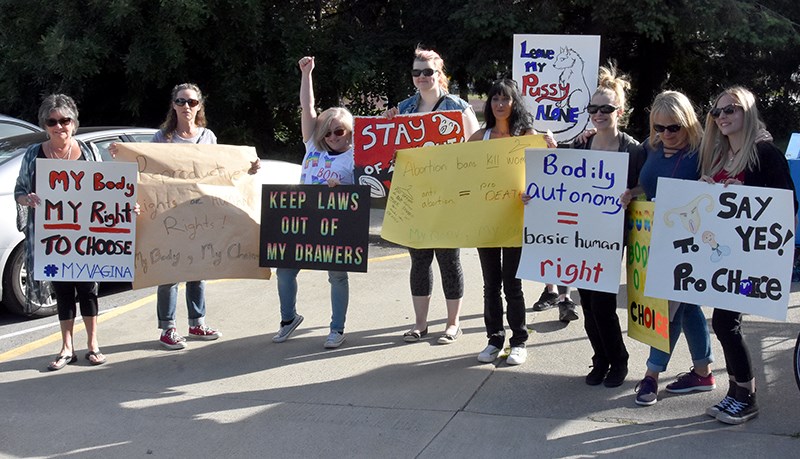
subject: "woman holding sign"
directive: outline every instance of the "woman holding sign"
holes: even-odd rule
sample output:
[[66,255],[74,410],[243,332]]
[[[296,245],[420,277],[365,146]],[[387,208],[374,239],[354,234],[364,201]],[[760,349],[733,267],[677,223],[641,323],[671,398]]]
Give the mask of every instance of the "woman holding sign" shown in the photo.
[[[736,86],[725,90],[716,98],[713,106],[706,118],[706,131],[700,150],[701,180],[711,184],[740,185],[785,189],[795,191],[786,158],[771,142],[762,140],[764,125],[760,119],[754,95],[747,89]],[[722,401],[706,410],[707,414],[726,424],[741,424],[758,415],[755,380],[749,351],[742,332],[742,313],[716,308],[713,313],[712,326],[722,346],[729,378],[729,389]],[[796,214],[798,204],[795,197],[794,208]]]
[[[26,267],[29,278],[29,282],[33,282],[34,224],[35,209],[42,203],[35,190],[36,178],[36,159],[100,161],[100,156],[84,143],[72,138],[78,126],[78,110],[72,98],[62,94],[55,94],[45,98],[38,111],[39,125],[46,130],[48,141],[30,146],[23,157],[14,192],[16,202],[20,205],[30,207],[25,228]],[[77,361],[73,343],[73,330],[76,313],[76,296],[87,332],[87,352],[84,357],[93,365],[105,364],[106,358],[100,350],[97,337],[98,294],[98,286],[96,282],[51,282],[55,293],[61,332],[62,344],[60,352],[48,366],[49,370],[55,371]]]
[[[336,186],[340,184],[349,185],[354,184],[354,154],[352,141],[353,127],[353,116],[347,109],[339,107],[329,108],[318,115],[315,108],[312,75],[315,64],[314,57],[305,56],[298,61],[301,72],[300,102],[302,110],[301,119],[302,134],[306,149],[300,180],[300,184]],[[277,272],[281,317],[280,329],[271,341],[278,343],[286,341],[303,320],[303,316],[296,313],[297,283],[298,269],[278,268]],[[349,284],[347,271],[328,271],[328,278],[331,285],[331,297],[332,315],[329,334],[324,344],[325,348],[337,348],[345,341],[344,328],[349,299]]]
[[[411,260],[410,283],[415,316],[415,326],[403,335],[404,342],[417,342],[428,333],[427,319],[433,285],[433,275],[431,266],[435,255],[439,264],[447,307],[447,325],[444,333],[438,339],[438,344],[449,344],[455,342],[461,334],[459,319],[464,287],[463,274],[460,261],[459,249],[409,249]],[[479,126],[474,111],[469,103],[456,96],[448,94],[448,78],[445,72],[443,59],[435,51],[416,48],[411,73],[413,82],[418,91],[417,94],[400,102],[397,107],[389,109],[385,114],[389,119],[398,114],[420,113],[451,110],[458,110],[463,112],[464,139],[469,139]]]
[[[643,143],[646,159],[639,176],[639,185],[624,192],[620,199],[624,206],[643,192],[649,200],[655,200],[658,177],[667,177],[692,180],[699,179],[698,150],[704,133],[692,104],[684,94],[674,91],[665,91],[656,96],[650,111],[650,137]],[[705,317],[700,307],[693,304],[670,302],[669,310],[670,320],[669,330],[670,350],[674,349],[681,332],[685,333],[694,366],[689,372],[680,374],[677,379],[665,387],[669,393],[687,393],[693,391],[710,391],[716,387],[710,365],[713,360],[710,338]],[[659,374],[666,369],[672,355],[651,346],[644,378],[636,386],[636,404],[644,406],[654,405],[657,401]]]
[[[639,174],[645,159],[638,142],[630,136],[619,130],[621,118],[626,109],[626,91],[631,87],[626,75],[618,75],[614,64],[599,69],[599,85],[586,109],[597,133],[584,141],[576,140],[570,147],[577,149],[608,151],[616,151],[629,155],[627,188],[633,188],[638,182]],[[622,385],[628,373],[628,353],[624,343],[617,313],[617,294],[585,289],[578,289],[584,314],[584,326],[593,350],[592,369],[585,379],[587,385],[603,384],[607,387],[616,387]]]

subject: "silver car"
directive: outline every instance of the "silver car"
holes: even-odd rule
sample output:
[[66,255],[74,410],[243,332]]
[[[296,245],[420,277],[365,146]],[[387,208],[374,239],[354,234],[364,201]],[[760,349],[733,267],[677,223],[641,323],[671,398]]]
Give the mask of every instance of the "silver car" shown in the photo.
[[30,133],[43,132],[43,129],[35,125],[23,120],[0,114],[0,139]]

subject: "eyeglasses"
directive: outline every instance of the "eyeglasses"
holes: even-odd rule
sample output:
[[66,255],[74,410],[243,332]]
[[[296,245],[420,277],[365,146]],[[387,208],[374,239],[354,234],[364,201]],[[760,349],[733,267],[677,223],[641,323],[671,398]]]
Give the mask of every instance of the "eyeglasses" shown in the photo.
[[200,101],[195,99],[190,99],[178,98],[174,100],[174,103],[179,106],[183,106],[187,104],[191,107],[195,107],[199,105]]
[[425,75],[423,76],[429,77],[433,75],[439,71],[431,68],[426,68],[424,69],[413,69],[412,68],[411,73],[413,77],[418,77],[421,75]]
[[346,130],[342,128],[339,128],[332,131],[327,132],[324,137],[329,138],[333,135],[337,136],[338,137],[344,136],[346,132]]
[[53,127],[59,124],[62,126],[68,126],[72,123],[72,119],[68,117],[64,117],[64,118],[57,119],[51,118],[46,120],[45,124],[49,127]]
[[653,125],[654,129],[657,133],[662,133],[666,130],[672,133],[676,133],[681,130],[681,125],[677,124],[674,124],[666,126],[658,124]]
[[728,106],[722,107],[713,108],[710,112],[711,118],[718,118],[723,112],[727,115],[732,115],[735,111],[737,107],[741,107],[741,105],[735,104],[729,104]]
[[585,108],[589,114],[595,114],[599,111],[604,114],[609,114],[614,112],[618,110],[618,107],[611,105],[607,104],[601,105],[590,104]]

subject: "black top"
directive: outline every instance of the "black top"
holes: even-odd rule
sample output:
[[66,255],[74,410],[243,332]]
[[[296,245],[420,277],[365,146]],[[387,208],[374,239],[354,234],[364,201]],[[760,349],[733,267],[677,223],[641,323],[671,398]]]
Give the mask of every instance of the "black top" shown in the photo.
[[[618,152],[627,152],[629,155],[627,181],[627,188],[631,189],[637,185],[639,180],[639,174],[646,159],[646,155],[644,149],[640,146],[639,142],[629,135],[623,132],[619,132],[618,136],[619,142]],[[585,149],[590,151],[594,136],[591,136],[586,143],[579,143],[576,141],[563,148]]]
[[798,203],[795,192],[795,187],[790,172],[788,162],[784,155],[772,142],[763,141],[756,144],[756,147],[759,163],[757,170],[745,169],[744,184],[750,186],[777,188],[792,190],[793,194],[794,208],[796,215],[798,208]]

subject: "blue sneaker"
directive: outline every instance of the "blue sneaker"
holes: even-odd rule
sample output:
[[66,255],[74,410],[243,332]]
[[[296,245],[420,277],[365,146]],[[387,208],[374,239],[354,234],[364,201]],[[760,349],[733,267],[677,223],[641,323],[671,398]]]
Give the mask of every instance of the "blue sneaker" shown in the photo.
[[635,389],[637,393],[635,401],[637,405],[646,406],[654,405],[657,401],[658,384],[655,379],[649,376],[645,376],[645,378],[638,383]]

